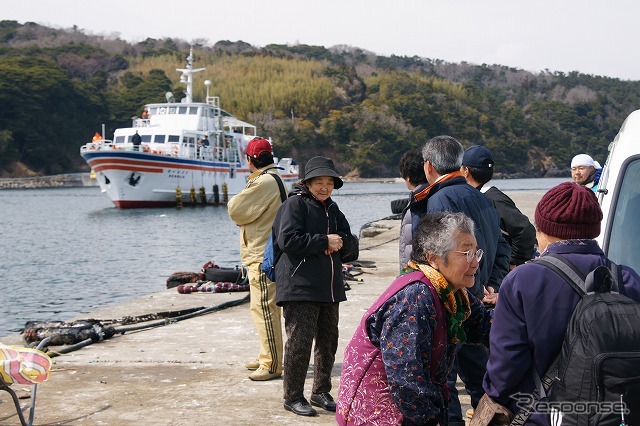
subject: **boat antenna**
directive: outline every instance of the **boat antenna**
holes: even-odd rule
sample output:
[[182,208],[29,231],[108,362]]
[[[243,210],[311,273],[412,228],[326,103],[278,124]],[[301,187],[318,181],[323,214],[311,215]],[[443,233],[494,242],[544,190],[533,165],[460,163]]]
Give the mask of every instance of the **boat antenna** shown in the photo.
[[186,84],[187,89],[185,93],[186,97],[181,101],[184,103],[193,103],[193,74],[202,71],[206,69],[204,68],[193,69],[193,50],[191,46],[190,49],[189,56],[186,58],[187,60],[186,68],[182,69],[175,69],[178,71],[183,73],[180,78],[180,82]]

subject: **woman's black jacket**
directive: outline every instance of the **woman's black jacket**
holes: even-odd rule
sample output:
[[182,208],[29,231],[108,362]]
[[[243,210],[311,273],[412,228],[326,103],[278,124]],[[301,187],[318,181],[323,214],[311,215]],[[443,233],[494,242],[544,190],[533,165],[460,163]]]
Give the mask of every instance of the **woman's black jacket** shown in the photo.
[[[346,297],[343,280],[341,256],[358,250],[358,239],[351,234],[349,223],[334,201],[329,198],[323,203],[314,198],[305,185],[296,185],[287,199],[278,210],[273,226],[273,231],[275,238],[274,250],[276,257],[279,251],[283,252],[276,265],[276,301],[279,306],[284,302],[298,301],[329,303],[345,301]],[[324,252],[328,247],[328,234],[339,234],[343,240],[343,248],[339,251],[327,256]]]

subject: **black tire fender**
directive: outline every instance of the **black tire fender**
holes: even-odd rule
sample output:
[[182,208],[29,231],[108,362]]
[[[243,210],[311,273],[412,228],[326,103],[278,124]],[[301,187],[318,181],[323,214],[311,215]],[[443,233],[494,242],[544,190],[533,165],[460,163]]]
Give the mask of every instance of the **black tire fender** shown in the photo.
[[400,199],[391,201],[391,210],[393,214],[398,214],[402,213],[405,208],[409,203],[410,200],[407,198],[403,198],[405,199]]

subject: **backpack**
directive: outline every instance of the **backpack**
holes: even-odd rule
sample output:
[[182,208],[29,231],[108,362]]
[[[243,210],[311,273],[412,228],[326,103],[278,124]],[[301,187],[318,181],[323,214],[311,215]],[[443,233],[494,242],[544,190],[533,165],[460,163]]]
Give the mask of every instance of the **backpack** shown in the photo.
[[[260,267],[261,271],[264,272],[267,277],[270,281],[275,282],[275,266],[282,253],[279,249],[277,254],[275,254],[274,245],[275,238],[272,231],[266,244],[262,263]],[[279,187],[281,199],[283,203],[287,197],[283,182],[279,176],[275,174],[267,173],[267,171],[273,169],[271,168],[263,171],[261,174],[268,174],[274,177]]]
[[[622,280],[619,266],[610,261],[610,269],[603,265],[597,267],[585,277],[572,263],[562,256],[549,254],[536,261],[554,270],[582,297],[571,316],[559,356],[542,379],[536,374],[539,395],[545,397],[544,385],[550,385],[547,402],[537,403],[537,412],[551,412],[551,424],[574,425],[640,425],[640,304],[617,292]],[[523,424],[516,421],[517,417],[512,424]]]
[[265,274],[270,281],[275,282],[275,266],[280,257],[281,253],[280,251],[277,256],[274,255],[273,232],[269,236],[268,241],[266,245],[262,263],[260,268]]

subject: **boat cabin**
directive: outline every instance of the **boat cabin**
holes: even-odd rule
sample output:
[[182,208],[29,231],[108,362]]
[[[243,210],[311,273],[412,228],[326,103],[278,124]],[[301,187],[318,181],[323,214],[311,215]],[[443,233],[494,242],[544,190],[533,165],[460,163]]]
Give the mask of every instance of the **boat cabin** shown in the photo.
[[[218,97],[210,97],[207,103],[180,104],[172,103],[146,105],[144,110],[148,112],[147,118],[133,117],[132,127],[117,129],[114,133],[114,149],[133,150],[133,138],[136,132],[141,136],[141,151],[199,160],[238,163],[242,161],[242,154],[249,140],[256,136],[256,126],[238,119],[220,108]],[[206,135],[207,141],[203,141]]]

